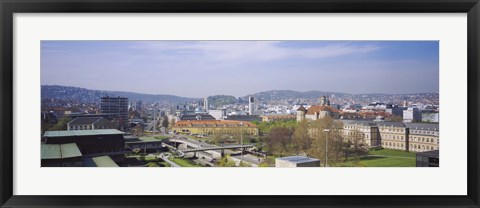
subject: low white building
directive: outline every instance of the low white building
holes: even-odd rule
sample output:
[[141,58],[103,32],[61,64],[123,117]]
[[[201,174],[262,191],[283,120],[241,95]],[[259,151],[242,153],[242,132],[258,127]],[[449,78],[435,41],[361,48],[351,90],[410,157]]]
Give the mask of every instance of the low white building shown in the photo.
[[320,160],[318,159],[301,156],[287,156],[289,157],[276,158],[275,163],[275,167],[285,168],[304,167],[320,167]]

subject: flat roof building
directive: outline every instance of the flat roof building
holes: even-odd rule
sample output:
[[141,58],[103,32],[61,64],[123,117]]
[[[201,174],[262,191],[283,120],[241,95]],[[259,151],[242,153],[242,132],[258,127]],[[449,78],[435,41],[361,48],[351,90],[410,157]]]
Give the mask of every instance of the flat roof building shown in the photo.
[[83,155],[103,153],[125,152],[125,141],[123,137],[124,132],[120,131],[116,129],[99,129],[97,130],[83,130],[61,131],[46,131],[43,136],[43,140],[45,144],[59,144],[76,143],[76,144]]
[[100,156],[98,157],[86,158],[85,161],[85,166],[88,167],[119,167],[119,166],[113,159],[108,156]]
[[318,159],[301,156],[287,156],[289,157],[276,158],[275,161],[275,167],[289,168],[296,167],[320,167],[320,160]]
[[439,150],[435,150],[431,151],[421,152],[416,153],[416,167],[439,167]]
[[68,143],[64,144],[41,144],[41,167],[78,167],[82,166],[82,154],[78,147],[75,143]]

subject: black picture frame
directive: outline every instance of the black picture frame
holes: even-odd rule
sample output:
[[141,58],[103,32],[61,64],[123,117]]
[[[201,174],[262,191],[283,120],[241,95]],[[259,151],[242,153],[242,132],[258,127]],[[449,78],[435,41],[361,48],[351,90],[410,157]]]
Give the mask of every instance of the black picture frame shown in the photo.
[[[181,0],[69,0],[0,0],[1,18],[1,51],[0,58],[1,68],[0,101],[1,111],[0,132],[1,136],[0,149],[0,207],[127,207],[287,207],[370,207],[374,206],[423,207],[479,207],[479,153],[479,130],[478,126],[479,112],[479,57],[479,21],[480,6],[478,0],[337,0]],[[467,13],[468,23],[468,162],[468,194],[464,196],[373,196],[369,195],[361,196],[35,196],[13,195],[13,180],[15,176],[13,172],[13,110],[15,106],[13,102],[13,14],[18,13],[118,13],[154,13],[158,12],[173,13],[205,12],[220,13],[257,13],[261,12],[270,13],[315,13],[319,12],[338,13]],[[456,180],[449,177],[447,180]]]

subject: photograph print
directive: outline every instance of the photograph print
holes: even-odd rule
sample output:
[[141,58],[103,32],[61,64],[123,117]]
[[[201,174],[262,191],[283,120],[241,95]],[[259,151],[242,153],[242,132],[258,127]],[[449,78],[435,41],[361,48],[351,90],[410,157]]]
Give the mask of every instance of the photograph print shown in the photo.
[[439,167],[439,41],[324,41],[320,40],[252,41],[86,41],[82,40],[62,41],[49,40],[41,42],[41,167],[145,167],[160,168],[183,167],[234,167],[283,168],[312,167],[319,168],[364,167]]

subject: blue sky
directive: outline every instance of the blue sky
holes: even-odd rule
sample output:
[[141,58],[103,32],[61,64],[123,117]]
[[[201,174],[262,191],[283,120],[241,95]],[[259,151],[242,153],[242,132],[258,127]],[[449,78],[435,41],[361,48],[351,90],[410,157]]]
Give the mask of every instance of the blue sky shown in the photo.
[[437,41],[41,41],[41,84],[74,86],[92,89],[126,91],[153,94],[169,94],[190,97],[204,97],[210,95],[224,94],[238,96],[269,90],[295,90],[300,91],[319,90],[352,93],[398,93],[439,92],[439,45]]

